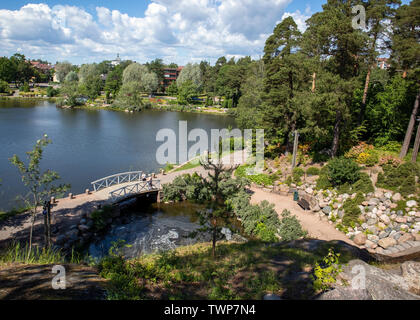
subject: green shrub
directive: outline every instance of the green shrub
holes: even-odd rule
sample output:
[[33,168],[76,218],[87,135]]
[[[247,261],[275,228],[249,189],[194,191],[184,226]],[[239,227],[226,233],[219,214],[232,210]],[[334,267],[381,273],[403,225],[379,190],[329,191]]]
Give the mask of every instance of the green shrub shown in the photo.
[[293,171],[293,182],[297,183],[301,182],[301,178],[304,176],[305,172],[302,168],[294,168]]
[[374,188],[372,181],[367,173],[362,172],[361,174],[360,172],[360,179],[353,184],[352,189],[353,192],[361,192],[366,194],[374,192],[375,189]]
[[250,195],[243,191],[241,191],[232,198],[228,200],[228,204],[240,220],[246,234],[253,236],[262,240],[270,242],[278,240],[277,239],[276,235],[280,226],[280,221],[277,213],[274,209],[274,205],[264,200],[260,205],[250,205]]
[[396,141],[390,141],[381,147],[379,148],[384,151],[389,152],[399,153],[402,147],[401,143]]
[[315,167],[311,167],[307,169],[306,174],[308,175],[317,176],[319,175],[321,170],[319,168]]
[[250,181],[259,185],[268,186],[272,186],[279,177],[277,174],[270,174],[272,175],[264,174],[252,174],[252,172],[253,166],[249,165],[243,165],[239,167],[238,167],[236,171],[235,172],[235,176],[248,179]]
[[54,97],[58,95],[59,94],[59,90],[57,89],[52,88],[54,87],[49,86],[47,89],[47,96],[50,97]]
[[342,208],[343,208],[345,214],[343,218],[343,225],[349,227],[353,227],[353,229],[355,225],[359,220],[359,218],[362,212],[361,211],[359,207],[363,202],[365,198],[364,198],[363,194],[359,192],[354,199],[348,198],[344,203]]
[[313,286],[315,291],[325,291],[330,289],[337,281],[337,277],[342,271],[342,267],[339,262],[340,253],[337,253],[337,255],[331,247],[328,254],[321,263],[316,263],[314,270],[314,276],[312,277],[313,281]]
[[19,91],[22,92],[30,92],[30,88],[28,83],[25,82],[24,85],[19,88]]
[[284,210],[282,214],[282,218],[279,229],[279,234],[282,240],[283,241],[287,242],[299,239],[306,236],[307,232],[303,230],[301,225],[299,221],[296,217],[291,215],[290,211],[286,210]]
[[0,93],[5,93],[9,94],[10,92],[9,84],[6,81],[0,80]]
[[330,160],[326,166],[326,175],[328,179],[333,186],[338,186],[343,184],[347,182],[352,184],[356,182],[356,181],[360,179],[360,167],[353,160],[344,158],[335,158]]
[[330,181],[326,175],[320,175],[317,181],[316,189],[319,190],[324,190],[332,188],[332,185]]
[[409,162],[401,164],[399,167],[394,167],[390,165],[383,166],[384,173],[379,173],[377,181],[377,186],[386,189],[392,190],[400,193],[405,196],[416,193],[417,192],[416,177],[420,177],[420,169],[418,165],[414,163]]

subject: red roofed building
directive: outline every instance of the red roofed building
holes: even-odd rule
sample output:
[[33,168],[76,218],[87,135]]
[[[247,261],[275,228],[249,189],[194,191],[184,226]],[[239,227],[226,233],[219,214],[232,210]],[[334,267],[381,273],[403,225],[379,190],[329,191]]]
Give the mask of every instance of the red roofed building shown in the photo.
[[54,67],[49,64],[44,64],[38,61],[32,61],[30,62],[33,67],[45,73],[53,69],[53,68]]

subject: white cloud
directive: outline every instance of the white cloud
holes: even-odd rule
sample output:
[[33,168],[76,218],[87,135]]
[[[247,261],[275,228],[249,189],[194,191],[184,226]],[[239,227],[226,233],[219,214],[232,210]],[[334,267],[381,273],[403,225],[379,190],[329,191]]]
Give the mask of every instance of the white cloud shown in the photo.
[[12,55],[19,47],[23,53],[32,58],[41,56],[49,57],[51,61],[66,59],[78,63],[113,58],[118,52],[124,58],[136,60],[142,62],[159,57],[168,62],[172,61],[183,64],[191,60],[196,61],[201,59],[214,60],[223,55],[232,56],[250,55],[255,57],[262,53],[265,41],[279,20],[292,15],[300,28],[304,28],[304,21],[309,17],[299,11],[292,13],[283,13],[290,0],[176,0],[152,0],[144,13],[144,17],[136,17],[103,7],[96,8],[96,13],[92,15],[81,8],[73,6],[49,6],[45,4],[29,4],[17,10],[0,10],[0,50]]

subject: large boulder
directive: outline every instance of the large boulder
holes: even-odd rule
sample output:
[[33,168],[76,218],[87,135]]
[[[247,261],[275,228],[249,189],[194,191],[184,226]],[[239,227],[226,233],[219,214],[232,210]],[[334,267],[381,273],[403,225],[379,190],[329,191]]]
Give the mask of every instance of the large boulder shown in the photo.
[[397,241],[393,238],[389,237],[388,238],[384,238],[379,240],[378,243],[379,246],[385,249],[386,249],[393,246],[397,245]]
[[412,300],[420,300],[420,296],[410,291],[416,290],[418,282],[413,285],[412,280],[416,278],[420,280],[420,272],[419,263],[410,262],[405,265],[399,273],[384,270],[370,265],[360,260],[353,260],[343,267],[343,271],[338,277],[335,289],[320,296],[319,300]]
[[360,233],[356,235],[353,240],[355,244],[360,245],[360,246],[365,245],[366,241],[367,241],[367,237],[366,234],[362,233]]

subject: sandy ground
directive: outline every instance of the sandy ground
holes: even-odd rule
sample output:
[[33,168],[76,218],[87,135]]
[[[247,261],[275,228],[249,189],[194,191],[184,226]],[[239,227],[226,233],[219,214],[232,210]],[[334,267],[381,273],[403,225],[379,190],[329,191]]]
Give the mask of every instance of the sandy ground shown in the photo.
[[304,230],[308,231],[308,236],[316,239],[328,241],[336,240],[340,240],[352,245],[356,246],[353,242],[342,233],[338,231],[331,225],[327,222],[321,221],[318,216],[309,211],[305,211],[295,202],[291,196],[283,196],[272,193],[256,188],[252,188],[253,194],[251,201],[254,205],[265,200],[271,203],[275,204],[275,209],[280,217],[283,210],[287,209],[294,215],[295,215],[300,222]]

